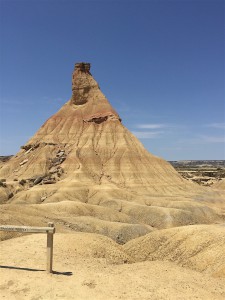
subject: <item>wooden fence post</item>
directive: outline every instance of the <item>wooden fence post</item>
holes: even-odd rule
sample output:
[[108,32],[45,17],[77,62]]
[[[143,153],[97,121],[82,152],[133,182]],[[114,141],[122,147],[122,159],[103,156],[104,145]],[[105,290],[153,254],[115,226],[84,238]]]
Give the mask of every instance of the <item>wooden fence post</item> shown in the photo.
[[31,233],[47,233],[47,267],[46,271],[49,273],[52,273],[53,257],[53,236],[55,232],[55,228],[53,223],[49,222],[48,225],[48,227],[35,227],[27,226],[7,225],[0,225],[0,231],[10,231],[14,232]]
[[[47,232],[47,271],[48,273],[52,273],[53,259],[53,233],[51,232]],[[54,227],[54,224],[50,222],[48,223],[48,227]]]

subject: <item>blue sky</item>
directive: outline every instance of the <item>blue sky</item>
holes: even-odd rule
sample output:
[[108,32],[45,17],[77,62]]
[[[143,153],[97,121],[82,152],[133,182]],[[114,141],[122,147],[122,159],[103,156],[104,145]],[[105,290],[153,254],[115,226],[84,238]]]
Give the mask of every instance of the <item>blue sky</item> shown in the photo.
[[71,76],[75,62],[85,61],[92,64],[91,71],[107,98],[120,115],[125,126],[136,135],[150,152],[169,160],[194,159],[225,159],[225,26],[225,2],[218,0],[157,0],[115,1],[19,0],[0,0],[0,7],[0,140],[0,155],[15,154],[24,143],[35,133],[45,120],[57,111],[71,97]]

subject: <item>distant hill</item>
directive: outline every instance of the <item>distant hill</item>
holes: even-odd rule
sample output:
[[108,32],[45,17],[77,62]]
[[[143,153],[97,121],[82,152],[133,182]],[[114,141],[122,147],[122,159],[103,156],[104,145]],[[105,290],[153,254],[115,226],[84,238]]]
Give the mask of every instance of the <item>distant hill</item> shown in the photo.
[[12,155],[8,155],[10,156],[0,156],[0,162],[5,162],[9,160],[14,156]]
[[183,160],[179,161],[170,161],[171,165],[177,170],[180,175],[186,179],[190,180],[201,185],[210,186],[224,178],[225,178],[225,160]]
[[180,167],[187,167],[185,166],[194,167],[210,167],[208,166],[217,167],[225,167],[225,160],[181,160],[177,161],[169,161],[175,168]]

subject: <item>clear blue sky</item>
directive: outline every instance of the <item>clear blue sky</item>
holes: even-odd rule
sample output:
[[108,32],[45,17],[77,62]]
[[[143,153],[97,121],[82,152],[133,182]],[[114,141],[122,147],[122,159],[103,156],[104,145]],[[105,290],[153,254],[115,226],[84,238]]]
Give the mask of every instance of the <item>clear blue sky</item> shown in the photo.
[[71,76],[75,62],[85,61],[92,64],[91,72],[100,85],[101,89],[121,117],[125,126],[137,136],[151,153],[169,160],[192,159],[225,159],[225,45],[225,2],[218,0],[154,0],[118,1],[16,0],[0,0],[0,85],[0,155],[15,154],[24,143],[32,136],[45,120],[57,111],[71,97]]

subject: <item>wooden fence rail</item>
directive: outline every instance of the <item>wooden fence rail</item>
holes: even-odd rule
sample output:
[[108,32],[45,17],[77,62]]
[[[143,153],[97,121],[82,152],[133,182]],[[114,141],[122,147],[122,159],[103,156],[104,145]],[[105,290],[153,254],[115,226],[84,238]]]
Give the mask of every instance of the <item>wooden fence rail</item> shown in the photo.
[[52,273],[53,259],[53,236],[55,232],[55,228],[53,223],[49,222],[48,225],[48,227],[35,227],[27,226],[1,225],[0,227],[0,231],[11,231],[15,232],[32,233],[47,233],[47,266],[46,270],[48,273]]

